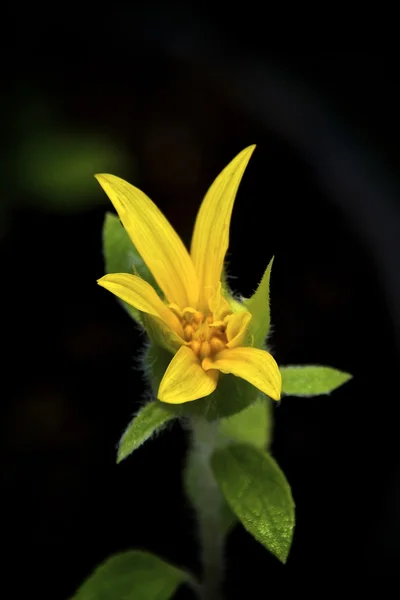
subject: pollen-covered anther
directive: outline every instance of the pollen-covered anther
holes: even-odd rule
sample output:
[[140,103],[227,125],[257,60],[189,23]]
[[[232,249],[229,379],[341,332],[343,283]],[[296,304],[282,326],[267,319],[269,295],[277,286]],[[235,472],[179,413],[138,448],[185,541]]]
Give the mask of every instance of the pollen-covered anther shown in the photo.
[[211,347],[210,342],[206,341],[202,341],[199,353],[199,357],[202,361],[204,358],[208,358],[211,354]]
[[[214,357],[219,352],[225,349],[227,342],[226,334],[224,330],[210,328],[207,322],[205,322],[198,327],[196,331],[193,332],[191,338],[186,338],[191,348],[196,355],[201,360]],[[185,329],[185,334],[189,335],[190,331],[187,325]]]
[[193,320],[196,324],[200,324],[204,319],[204,314],[200,311],[195,311],[197,312],[193,313]]
[[188,324],[184,327],[184,336],[186,341],[190,341],[192,338],[194,331],[194,329],[192,325]]
[[216,354],[218,352],[222,351],[225,347],[225,343],[221,337],[213,336],[210,340],[209,344],[210,344],[211,355],[212,354]]
[[200,350],[201,346],[201,341],[197,340],[192,340],[190,344],[191,347],[194,353],[194,354],[199,355]]

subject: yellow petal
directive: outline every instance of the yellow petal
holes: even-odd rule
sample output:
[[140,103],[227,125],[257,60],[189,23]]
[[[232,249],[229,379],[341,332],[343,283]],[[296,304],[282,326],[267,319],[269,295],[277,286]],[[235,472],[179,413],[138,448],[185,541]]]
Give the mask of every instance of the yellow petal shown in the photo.
[[209,297],[208,301],[208,305],[209,309],[213,315],[213,320],[216,321],[223,320],[223,318],[231,312],[231,308],[229,304],[222,294],[222,287],[221,282],[218,282],[215,289],[214,293]]
[[181,306],[193,306],[197,300],[198,292],[197,278],[191,258],[183,243],[171,225],[154,203],[139,189],[116,176],[107,174],[99,174],[96,178],[112,202],[126,230],[141,256],[170,303],[175,303]]
[[275,400],[279,400],[281,395],[281,389],[282,385],[281,376],[278,366],[273,357],[267,351],[249,347],[238,347],[236,348],[223,350],[217,354],[214,360],[207,358],[203,360],[202,365],[203,369],[217,369],[224,373],[230,373],[246,380],[268,396]]
[[232,314],[227,319],[227,324],[226,333],[228,341],[226,345],[227,348],[234,348],[243,344],[252,315],[249,312],[244,311]]
[[177,316],[165,306],[152,286],[142,279],[134,275],[125,273],[107,274],[97,281],[98,284],[108,290],[121,299],[141,311],[155,317],[166,325],[170,330],[174,332],[181,338],[183,338],[183,329]]
[[201,366],[199,360],[192,350],[186,346],[181,346],[169,365],[160,384],[158,392],[158,399],[166,403],[179,404],[198,399],[207,396],[213,392],[217,385],[219,373],[215,370],[210,370],[206,373]]
[[209,297],[214,293],[217,285],[221,278],[222,270],[226,252],[229,245],[229,230],[232,210],[238,188],[249,160],[255,148],[254,144],[241,152],[234,158],[215,180],[209,189],[198,212],[194,229],[191,247],[191,254],[199,282],[199,310],[206,310]]

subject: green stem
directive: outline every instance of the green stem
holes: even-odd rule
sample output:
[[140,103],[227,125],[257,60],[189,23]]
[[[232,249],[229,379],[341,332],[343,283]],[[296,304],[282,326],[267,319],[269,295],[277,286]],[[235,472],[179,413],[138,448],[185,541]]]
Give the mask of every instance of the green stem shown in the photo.
[[209,423],[203,419],[191,419],[192,437],[192,446],[190,452],[191,475],[190,492],[191,500],[197,513],[198,530],[203,568],[203,575],[200,595],[203,600],[220,600],[222,596],[222,586],[224,574],[224,541],[225,535],[222,528],[221,519],[221,510],[223,499],[210,467],[210,458],[216,446],[218,430],[218,422]]

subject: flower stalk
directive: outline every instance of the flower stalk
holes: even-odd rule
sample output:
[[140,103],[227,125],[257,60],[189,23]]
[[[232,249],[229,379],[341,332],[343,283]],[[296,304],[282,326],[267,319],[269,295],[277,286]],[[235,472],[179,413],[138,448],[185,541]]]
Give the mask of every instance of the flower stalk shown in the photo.
[[193,467],[193,475],[196,479],[198,489],[196,495],[195,506],[201,555],[202,569],[201,585],[199,589],[200,600],[219,600],[223,597],[222,590],[224,574],[224,552],[225,534],[221,521],[221,508],[224,501],[211,469],[210,462],[211,456],[219,441],[218,431],[219,427],[219,421],[209,422],[202,418],[192,418],[190,422],[192,433],[190,453],[190,457]]

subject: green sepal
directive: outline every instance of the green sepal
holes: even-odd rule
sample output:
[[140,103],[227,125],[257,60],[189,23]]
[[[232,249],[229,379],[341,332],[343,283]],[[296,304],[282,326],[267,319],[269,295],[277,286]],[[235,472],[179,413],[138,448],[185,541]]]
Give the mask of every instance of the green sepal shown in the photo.
[[[241,411],[256,401],[260,393],[259,390],[243,379],[230,375],[221,374],[216,390],[208,396],[194,401],[180,404],[167,404],[171,412],[178,415],[196,416],[203,417],[208,421],[213,421],[220,418],[233,415]],[[161,379],[174,355],[161,347],[151,343],[145,351],[144,363],[149,382],[156,398]]]
[[253,347],[264,349],[266,340],[270,331],[270,326],[271,322],[270,315],[270,277],[274,258],[272,258],[267,267],[255,293],[249,299],[243,299],[243,307],[251,313],[252,317],[249,326],[248,332],[253,341]]

